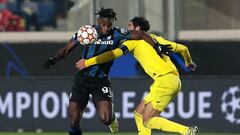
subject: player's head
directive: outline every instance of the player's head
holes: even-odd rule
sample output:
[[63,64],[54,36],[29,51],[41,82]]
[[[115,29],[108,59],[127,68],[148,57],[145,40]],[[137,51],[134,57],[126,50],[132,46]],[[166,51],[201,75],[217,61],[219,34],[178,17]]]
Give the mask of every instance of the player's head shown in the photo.
[[109,31],[112,27],[114,21],[117,20],[116,15],[117,15],[114,11],[114,10],[110,8],[106,8],[106,9],[102,7],[96,14],[96,15],[100,15],[99,16],[97,20],[97,22],[100,28],[99,28],[98,32],[101,34],[108,34]]
[[128,25],[128,30],[143,31],[147,32],[150,28],[150,25],[148,20],[147,20],[143,17],[133,17],[135,18],[131,19]]

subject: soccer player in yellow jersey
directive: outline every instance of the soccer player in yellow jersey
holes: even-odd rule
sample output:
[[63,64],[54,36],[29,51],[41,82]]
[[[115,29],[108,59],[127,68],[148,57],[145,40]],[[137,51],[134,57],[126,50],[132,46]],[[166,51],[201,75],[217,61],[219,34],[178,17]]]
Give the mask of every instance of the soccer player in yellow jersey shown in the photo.
[[[152,46],[151,46],[143,40],[129,40],[122,43],[117,49],[110,51],[89,59],[83,60],[85,59],[80,60],[76,63],[76,67],[81,70],[81,69],[97,64],[101,64],[119,57],[129,52],[133,54],[133,55],[141,65],[145,71],[154,81],[150,87],[150,91],[144,99],[136,108],[134,112],[136,125],[137,125],[139,135],[151,135],[151,129],[156,129],[167,132],[178,133],[182,135],[196,135],[198,132],[198,128],[195,126],[188,127],[171,121],[164,118],[159,115],[176,96],[180,92],[181,84],[178,71],[175,66],[170,59],[168,55],[162,54],[159,56]],[[155,35],[150,35],[155,39],[161,44],[166,45],[170,45],[173,52],[177,52],[181,54],[184,58],[186,67],[193,71],[196,69],[196,64],[194,64],[191,57],[187,47],[186,46],[169,41]],[[128,25],[128,29],[131,30],[145,31],[146,32],[150,29],[150,25],[146,19],[141,17],[134,17]]]

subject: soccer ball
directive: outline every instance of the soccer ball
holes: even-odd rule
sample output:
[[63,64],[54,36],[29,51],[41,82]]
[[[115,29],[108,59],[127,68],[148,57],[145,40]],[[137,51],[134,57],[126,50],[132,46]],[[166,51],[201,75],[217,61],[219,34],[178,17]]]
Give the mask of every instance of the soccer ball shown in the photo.
[[90,44],[96,41],[98,37],[98,34],[96,30],[93,26],[87,25],[85,25],[81,27],[78,31],[77,37],[79,42],[81,43],[79,44],[86,45]]
[[221,101],[222,99],[221,109],[223,114],[224,113],[225,115],[225,119],[229,121],[230,123],[235,124],[240,124],[240,90],[238,86],[233,86],[235,87],[231,87],[223,93],[222,97]]

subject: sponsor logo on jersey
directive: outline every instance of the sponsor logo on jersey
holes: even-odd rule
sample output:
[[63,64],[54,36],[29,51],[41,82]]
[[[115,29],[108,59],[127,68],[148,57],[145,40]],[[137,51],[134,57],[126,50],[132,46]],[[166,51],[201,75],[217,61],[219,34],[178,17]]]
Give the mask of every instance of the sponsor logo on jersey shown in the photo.
[[96,44],[100,44],[113,45],[113,40],[108,40],[102,41],[100,38],[99,40],[94,43]]

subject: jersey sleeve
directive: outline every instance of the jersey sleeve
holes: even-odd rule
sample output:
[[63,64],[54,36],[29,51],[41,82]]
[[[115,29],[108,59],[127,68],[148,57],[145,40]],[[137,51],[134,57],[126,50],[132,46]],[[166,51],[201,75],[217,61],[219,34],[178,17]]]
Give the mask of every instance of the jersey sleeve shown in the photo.
[[157,40],[160,44],[167,45],[171,45],[172,49],[173,47],[172,51],[175,51],[177,47],[177,43],[167,40],[162,37],[154,35],[151,35],[153,38]]
[[125,54],[133,50],[135,46],[135,40],[128,40],[124,42],[118,47],[121,48],[124,54]]
[[175,52],[180,53],[180,54],[183,58],[185,62],[185,65],[190,65],[188,64],[192,63],[192,59],[190,53],[188,49],[185,45],[180,44],[170,41],[167,40],[161,37],[157,37],[157,41],[161,44],[166,45],[171,45],[173,52]]
[[85,63],[86,67],[92,66],[92,65],[105,63],[112,60],[117,58],[123,55],[123,51],[119,48],[117,48],[111,51],[109,51],[99,55],[86,60],[85,59]]
[[179,44],[177,44],[177,45],[174,52],[176,52],[180,53],[183,58],[185,62],[185,65],[188,65],[192,63],[193,62],[189,51],[187,47],[183,45]]

